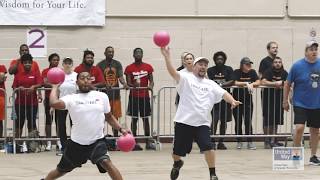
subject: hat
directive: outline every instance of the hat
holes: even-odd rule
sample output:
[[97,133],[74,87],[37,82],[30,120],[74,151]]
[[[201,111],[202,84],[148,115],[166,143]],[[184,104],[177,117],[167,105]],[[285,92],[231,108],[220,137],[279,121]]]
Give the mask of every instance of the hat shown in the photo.
[[202,60],[207,62],[208,64],[209,62],[209,60],[207,58],[203,57],[199,57],[195,59],[193,63],[194,66],[197,62],[202,61]]
[[241,65],[244,64],[253,64],[253,62],[247,57],[245,57],[241,59],[240,63]]
[[310,48],[310,47],[314,46],[318,47],[318,43],[314,40],[310,40],[312,41],[308,41],[306,44],[306,48]]
[[71,63],[72,65],[73,61],[72,58],[68,57],[67,57],[63,59],[63,63]]

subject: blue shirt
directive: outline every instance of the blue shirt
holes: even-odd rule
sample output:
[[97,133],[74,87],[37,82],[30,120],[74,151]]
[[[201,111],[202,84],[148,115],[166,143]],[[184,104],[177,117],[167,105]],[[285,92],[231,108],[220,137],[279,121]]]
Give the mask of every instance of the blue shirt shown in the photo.
[[308,109],[320,109],[320,59],[317,59],[315,63],[310,63],[304,58],[300,60],[299,60],[295,63],[293,65],[290,71],[287,79],[289,83],[294,83],[293,96],[293,105],[296,106]]

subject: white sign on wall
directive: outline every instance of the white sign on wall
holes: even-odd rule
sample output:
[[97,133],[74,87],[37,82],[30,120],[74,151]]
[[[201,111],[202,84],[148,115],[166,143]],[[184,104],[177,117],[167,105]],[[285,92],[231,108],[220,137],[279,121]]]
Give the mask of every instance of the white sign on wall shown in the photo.
[[56,26],[63,25],[90,26],[101,26],[105,25],[105,0],[0,0],[0,25],[39,25],[48,26],[52,25]]
[[47,33],[46,28],[38,28],[35,27],[27,29],[27,33],[26,38],[27,36],[27,44],[29,47],[30,54],[34,57],[46,57],[47,55]]

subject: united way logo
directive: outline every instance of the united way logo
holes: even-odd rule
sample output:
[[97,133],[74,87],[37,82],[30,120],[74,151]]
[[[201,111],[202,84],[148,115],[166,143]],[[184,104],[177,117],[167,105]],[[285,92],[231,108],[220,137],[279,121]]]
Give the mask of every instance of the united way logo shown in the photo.
[[273,150],[273,170],[304,170],[304,148],[302,147],[274,147]]

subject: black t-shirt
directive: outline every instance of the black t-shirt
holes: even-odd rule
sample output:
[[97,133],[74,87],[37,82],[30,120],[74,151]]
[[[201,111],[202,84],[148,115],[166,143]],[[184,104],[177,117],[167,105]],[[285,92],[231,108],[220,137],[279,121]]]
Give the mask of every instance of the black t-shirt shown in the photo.
[[[259,79],[257,74],[255,70],[253,69],[252,69],[247,73],[242,72],[240,69],[237,69],[233,72],[232,76],[232,80],[243,82],[247,82],[252,83]],[[241,97],[241,98],[245,96],[246,95],[250,95],[247,88],[234,88],[233,91],[234,96],[237,97]],[[244,93],[246,94],[243,94]]]
[[[268,120],[270,120],[276,117],[277,117],[277,120],[283,119],[283,110],[281,109],[282,105],[283,93],[283,89],[277,88],[265,88],[262,94],[263,100],[263,114],[265,118],[266,116]],[[277,81],[284,81],[286,80],[288,75],[287,71],[283,70],[278,72],[274,71],[272,67],[271,69],[268,70],[263,74],[262,79],[266,79],[266,80],[274,82]]]
[[233,71],[232,67],[223,65],[223,67],[219,68],[216,66],[211,67],[207,69],[208,78],[214,81],[221,86],[223,84],[228,81],[232,80],[232,77]]
[[[224,83],[229,81],[233,79],[232,78],[233,71],[232,67],[224,65],[224,66],[220,68],[220,67],[215,66],[208,68],[207,72],[208,78],[214,81],[219,85],[222,86]],[[230,92],[230,89],[228,88],[225,89],[229,92]]]
[[284,81],[286,80],[288,75],[287,71],[283,70],[278,72],[274,71],[271,67],[271,69],[269,69],[266,71],[265,72],[262,77],[262,79],[265,79],[269,81]]
[[263,74],[262,75],[266,72],[265,71],[272,68],[273,59],[269,56],[265,57],[265,58],[261,60],[259,67],[259,73]]

